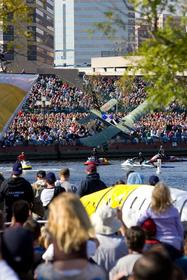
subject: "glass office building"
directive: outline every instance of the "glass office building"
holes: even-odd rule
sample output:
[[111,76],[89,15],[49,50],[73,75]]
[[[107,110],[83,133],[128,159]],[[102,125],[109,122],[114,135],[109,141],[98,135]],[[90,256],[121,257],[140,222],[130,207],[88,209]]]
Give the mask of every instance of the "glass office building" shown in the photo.
[[[6,59],[9,63],[7,67],[8,72],[16,72],[20,73],[23,70],[28,73],[35,73],[40,68],[53,67],[54,63],[54,0],[26,0],[27,5],[30,7],[30,11],[28,19],[28,23],[24,23],[23,25],[21,34],[20,35],[17,31],[18,26],[12,24],[8,25],[8,26],[4,32],[0,31],[0,41],[4,50],[2,51],[6,53]],[[28,37],[22,36],[23,32],[27,31],[29,35]],[[13,41],[13,47],[9,48],[9,44]]]
[[[127,52],[132,50],[134,46],[135,20],[135,14],[131,6],[127,2],[126,0],[55,0],[55,66],[64,66],[68,67],[73,66],[88,66],[91,62],[91,57],[124,55]],[[94,28],[94,24],[107,21],[105,13],[111,10],[117,19],[122,19],[126,27],[120,28],[115,25],[113,27],[117,30],[110,40],[100,32],[97,28]],[[90,34],[90,30],[95,30],[96,31]]]

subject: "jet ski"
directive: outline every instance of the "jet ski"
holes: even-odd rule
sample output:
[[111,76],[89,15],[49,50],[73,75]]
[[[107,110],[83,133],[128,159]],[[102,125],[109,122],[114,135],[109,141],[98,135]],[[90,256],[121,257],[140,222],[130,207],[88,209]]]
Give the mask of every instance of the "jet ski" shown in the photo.
[[95,157],[88,157],[87,161],[83,163],[85,164],[84,165],[94,164],[97,165],[109,165],[110,164],[109,160],[105,158],[101,158],[95,159]]
[[137,167],[144,168],[154,168],[155,166],[147,161],[143,161],[140,165],[140,162],[136,161],[133,161],[132,159],[128,159],[122,163],[121,164],[121,165],[123,168],[128,167],[139,168]]
[[32,169],[32,166],[30,162],[28,161],[21,161],[22,169],[24,170],[28,170]]
[[151,163],[156,163],[159,158],[162,162],[175,162],[186,161],[183,159],[178,157],[172,156],[165,156],[158,154],[154,155],[149,161]]

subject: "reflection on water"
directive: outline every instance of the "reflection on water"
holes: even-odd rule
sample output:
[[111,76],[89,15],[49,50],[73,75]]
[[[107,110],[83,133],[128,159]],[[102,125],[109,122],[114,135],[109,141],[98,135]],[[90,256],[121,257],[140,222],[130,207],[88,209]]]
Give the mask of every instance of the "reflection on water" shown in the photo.
[[[58,176],[60,169],[64,167],[69,167],[71,174],[71,182],[78,186],[79,186],[81,180],[86,176],[85,171],[85,167],[82,161],[46,161],[40,162],[34,161],[36,162],[31,162],[33,168],[32,170],[24,171],[24,177],[32,183],[35,179],[36,173],[39,170],[44,170],[47,172],[52,171]],[[159,176],[161,180],[167,184],[172,187],[176,187],[182,189],[187,190],[187,162],[174,162],[170,163],[164,163]],[[109,186],[113,185],[117,180],[122,179],[126,181],[126,176],[127,170],[123,170],[121,167],[122,160],[112,160],[111,165],[105,166],[99,166],[98,171],[102,180]],[[13,163],[5,163],[7,164],[0,163],[0,170],[4,175],[7,179],[11,174],[12,167]],[[149,176],[156,173],[156,168],[146,168],[140,169],[135,169],[144,175],[144,182],[147,183]]]

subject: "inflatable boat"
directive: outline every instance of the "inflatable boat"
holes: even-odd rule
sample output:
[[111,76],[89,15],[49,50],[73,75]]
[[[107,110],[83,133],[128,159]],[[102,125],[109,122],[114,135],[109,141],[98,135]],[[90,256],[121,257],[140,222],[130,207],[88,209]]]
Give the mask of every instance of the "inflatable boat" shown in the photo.
[[[87,211],[89,215],[92,215],[96,210],[98,208],[105,204],[109,205],[114,208],[119,207],[122,211],[123,216],[123,220],[128,227],[136,225],[138,219],[141,213],[142,213],[149,207],[151,200],[152,191],[154,187],[149,185],[117,185],[113,187],[109,187],[105,189],[83,197],[82,196],[81,200]],[[173,203],[178,210],[180,214],[182,222],[187,222],[187,192],[185,191],[174,188],[170,188]]]

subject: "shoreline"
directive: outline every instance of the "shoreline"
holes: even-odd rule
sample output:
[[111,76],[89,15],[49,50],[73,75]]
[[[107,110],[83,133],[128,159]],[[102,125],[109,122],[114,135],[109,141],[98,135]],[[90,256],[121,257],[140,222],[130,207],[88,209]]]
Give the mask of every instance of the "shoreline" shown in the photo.
[[[86,159],[92,153],[92,148],[83,146],[65,146],[58,144],[52,145],[30,145],[24,146],[22,145],[18,146],[4,147],[0,147],[0,162],[7,161],[14,161],[21,152],[24,151],[26,155],[27,160],[71,160]],[[100,157],[115,158],[126,158],[136,156],[138,152],[142,152],[145,157],[149,157],[155,155],[158,151],[161,144],[163,147],[167,155],[178,156],[187,156],[187,143],[178,144],[174,146],[173,143],[162,143],[146,144],[141,143],[137,144],[130,144],[114,143],[109,145],[105,150],[98,148],[98,152]]]

